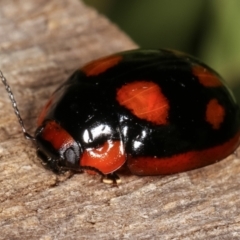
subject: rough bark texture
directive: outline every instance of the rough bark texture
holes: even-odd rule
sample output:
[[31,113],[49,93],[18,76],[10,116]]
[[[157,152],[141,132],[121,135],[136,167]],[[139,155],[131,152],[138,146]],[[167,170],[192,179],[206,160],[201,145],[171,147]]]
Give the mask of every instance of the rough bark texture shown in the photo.
[[[122,176],[122,184],[117,187],[113,187],[100,183],[100,176],[90,176],[86,174],[78,174],[64,180],[65,176],[59,177],[46,170],[40,165],[35,153],[34,146],[23,138],[19,126],[4,88],[0,84],[0,239],[240,239],[240,164],[237,153],[217,164],[193,171],[164,177],[150,177]],[[37,115],[42,106],[52,91],[71,74],[73,70],[92,59],[118,51],[135,48],[135,44],[116,27],[94,11],[76,0],[40,0],[36,1],[0,0],[0,66],[12,87],[26,125],[30,132],[34,132]]]

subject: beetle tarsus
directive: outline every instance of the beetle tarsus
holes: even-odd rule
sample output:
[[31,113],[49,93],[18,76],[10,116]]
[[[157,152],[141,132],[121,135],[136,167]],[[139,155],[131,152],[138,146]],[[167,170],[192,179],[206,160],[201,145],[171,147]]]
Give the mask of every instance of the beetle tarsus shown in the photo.
[[119,176],[115,173],[111,173],[106,175],[102,178],[102,182],[108,184],[117,185],[122,182],[121,181],[121,180]]

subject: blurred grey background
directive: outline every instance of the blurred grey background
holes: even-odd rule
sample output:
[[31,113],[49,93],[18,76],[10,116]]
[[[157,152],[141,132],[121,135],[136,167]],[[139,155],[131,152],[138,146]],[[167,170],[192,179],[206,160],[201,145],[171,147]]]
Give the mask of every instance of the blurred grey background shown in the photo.
[[240,0],[183,0],[179,1],[173,0],[134,0],[128,1],[120,0],[83,0],[86,4],[95,8],[116,24],[132,38],[140,47],[147,48],[170,48],[189,53],[197,57],[217,71],[226,80],[233,91],[240,104]]

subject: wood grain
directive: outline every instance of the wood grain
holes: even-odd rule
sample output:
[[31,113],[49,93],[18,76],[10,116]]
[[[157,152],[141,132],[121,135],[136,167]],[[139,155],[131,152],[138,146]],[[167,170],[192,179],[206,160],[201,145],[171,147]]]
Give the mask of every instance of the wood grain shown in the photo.
[[[23,138],[19,126],[4,88],[0,84],[0,239],[186,239],[240,239],[240,172],[239,151],[221,162],[195,171],[163,177],[152,177],[122,176],[122,184],[117,187],[111,187],[100,182],[100,176],[90,176],[86,174],[77,174],[68,179],[64,176],[59,177],[43,168],[36,157],[34,146]],[[21,112],[28,130],[33,134],[36,124],[36,119],[39,111],[48,98],[51,92],[61,83],[77,68],[90,60],[115,52],[137,47],[132,41],[113,24],[77,0],[40,0],[36,1],[0,0],[0,68],[5,74],[14,92]]]

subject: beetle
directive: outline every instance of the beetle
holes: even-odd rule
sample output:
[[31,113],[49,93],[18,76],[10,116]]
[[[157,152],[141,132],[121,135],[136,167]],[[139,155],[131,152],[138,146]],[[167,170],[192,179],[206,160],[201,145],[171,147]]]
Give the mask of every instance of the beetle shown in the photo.
[[232,153],[240,143],[240,111],[232,93],[218,74],[208,66],[191,56],[180,52],[169,50],[143,50],[140,49],[118,53],[93,61],[77,70],[53,93],[38,117],[38,126],[33,137],[26,131],[11,90],[1,72],[1,78],[6,88],[25,137],[33,141],[37,150],[37,154],[45,166],[56,173],[61,173],[67,170],[96,172],[104,176],[104,182],[120,182],[116,171],[123,167],[127,167],[134,175],[161,175],[178,173],[202,167],[217,162]]

